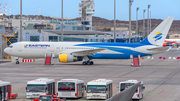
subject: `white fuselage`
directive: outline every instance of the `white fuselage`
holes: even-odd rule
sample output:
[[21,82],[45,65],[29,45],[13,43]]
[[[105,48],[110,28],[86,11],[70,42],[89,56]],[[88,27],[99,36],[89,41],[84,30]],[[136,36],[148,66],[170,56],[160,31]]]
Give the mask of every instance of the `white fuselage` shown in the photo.
[[[129,59],[131,55],[137,56],[135,55],[146,56],[151,55],[163,52],[165,51],[159,51],[147,50],[150,49],[157,48],[160,46],[150,45],[144,45],[140,43],[87,43],[69,42],[20,42],[12,44],[10,47],[9,47],[4,50],[6,53],[12,56],[27,58],[44,58],[46,54],[50,56],[52,54],[55,56],[53,57],[58,57],[59,54],[70,54],[75,52],[79,52],[83,51],[84,52],[89,50],[100,49],[105,49],[101,51],[96,53],[91,53],[94,54],[91,58],[94,59]],[[79,56],[83,56],[84,55],[79,54]]]
[[172,42],[173,43],[174,42],[176,44],[180,44],[180,39],[165,39],[165,43],[167,41],[171,43]]

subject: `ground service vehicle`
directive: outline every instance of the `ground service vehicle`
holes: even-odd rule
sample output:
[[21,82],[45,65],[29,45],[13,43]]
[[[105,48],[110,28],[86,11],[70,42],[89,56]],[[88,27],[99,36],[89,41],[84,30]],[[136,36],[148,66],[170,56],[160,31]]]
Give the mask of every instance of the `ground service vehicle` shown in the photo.
[[12,94],[12,89],[10,83],[11,82],[8,82],[0,81],[0,101],[5,101],[11,99],[13,99],[17,98],[18,95],[16,94]]
[[54,95],[55,93],[55,80],[53,79],[44,78],[40,78],[35,80],[29,81],[27,82],[26,93],[26,98],[32,98],[30,99],[35,98],[39,98],[40,95]]
[[75,79],[63,79],[57,82],[57,97],[66,98],[79,98],[84,96],[84,91],[85,89],[84,82],[83,80]]
[[55,97],[52,95],[40,95],[38,99],[34,99],[33,101],[66,101],[59,98]]
[[132,80],[129,80],[121,82],[119,84],[119,92],[120,92],[127,89],[129,87],[139,82],[141,82],[140,86],[138,87],[132,98],[133,99],[142,99],[143,97],[143,91],[145,88],[143,85],[143,81]]
[[96,79],[98,80],[94,80],[87,83],[87,99],[107,99],[111,97],[112,97],[113,91],[113,84],[112,80],[100,79]]

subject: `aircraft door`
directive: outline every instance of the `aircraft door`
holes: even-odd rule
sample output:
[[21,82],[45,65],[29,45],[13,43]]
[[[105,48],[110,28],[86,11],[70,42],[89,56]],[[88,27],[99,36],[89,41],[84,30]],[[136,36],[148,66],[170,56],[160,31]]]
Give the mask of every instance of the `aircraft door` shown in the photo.
[[18,47],[18,51],[20,51],[21,52],[23,48],[24,47],[20,46]]
[[50,52],[54,52],[54,46],[52,44],[50,47]]

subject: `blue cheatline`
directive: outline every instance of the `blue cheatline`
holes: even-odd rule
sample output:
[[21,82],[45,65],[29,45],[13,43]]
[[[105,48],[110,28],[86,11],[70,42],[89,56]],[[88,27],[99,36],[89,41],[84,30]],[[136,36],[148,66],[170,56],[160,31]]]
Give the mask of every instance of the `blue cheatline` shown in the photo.
[[[78,44],[74,46],[81,46],[94,47],[105,46],[109,46],[107,47],[111,46],[114,47],[112,46],[117,46],[128,47],[135,48],[146,45],[147,44],[137,43],[86,43],[82,44]],[[151,45],[153,44],[149,44],[147,45]]]
[[120,46],[134,48],[142,46],[144,46],[144,44],[136,43],[124,43],[126,44],[122,43],[124,44],[120,43],[88,43],[84,44],[79,44],[75,46],[83,46],[90,47],[103,48],[116,52],[120,52],[118,53],[94,53],[94,55],[93,56],[89,56],[90,59],[130,59],[130,55],[133,55],[134,57],[138,57],[138,55],[143,56],[147,56],[152,54],[148,54],[136,51],[129,49],[117,47],[112,47],[115,46]]

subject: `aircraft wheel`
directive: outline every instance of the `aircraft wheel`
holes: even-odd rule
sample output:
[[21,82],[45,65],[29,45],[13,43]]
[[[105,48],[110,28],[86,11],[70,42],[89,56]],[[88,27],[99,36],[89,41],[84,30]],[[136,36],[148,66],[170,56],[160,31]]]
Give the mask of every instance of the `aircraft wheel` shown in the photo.
[[89,61],[88,60],[87,65],[91,65],[91,62]]
[[95,63],[92,61],[90,61],[91,65],[93,65]]
[[16,61],[16,64],[19,64],[19,61]]
[[85,61],[81,64],[83,65],[87,65],[87,62]]

